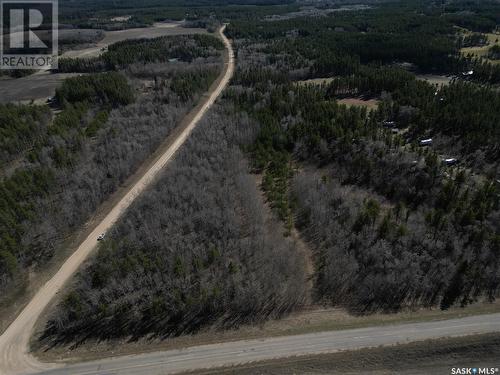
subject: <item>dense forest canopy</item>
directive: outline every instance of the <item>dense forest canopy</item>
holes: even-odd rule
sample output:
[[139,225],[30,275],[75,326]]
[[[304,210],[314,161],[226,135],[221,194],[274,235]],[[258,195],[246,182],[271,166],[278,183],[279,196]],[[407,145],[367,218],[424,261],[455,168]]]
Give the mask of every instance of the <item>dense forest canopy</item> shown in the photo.
[[[450,74],[459,74],[466,70],[476,70],[473,79],[483,82],[500,83],[500,67],[476,59],[461,56],[459,49],[460,41],[457,36],[458,26],[462,25],[462,17],[470,17],[466,12],[448,13],[440,7],[424,6],[411,2],[405,3],[396,2],[354,12],[344,12],[317,18],[311,23],[309,17],[301,17],[277,21],[236,20],[228,26],[229,33],[235,38],[264,42],[267,46],[262,51],[271,54],[284,56],[293,61],[293,67],[297,69],[310,69],[310,76],[341,75],[356,73],[357,63],[370,64],[412,63],[422,72],[436,72]],[[470,26],[470,30],[491,32],[495,30],[497,23],[489,17],[490,22],[478,28]],[[476,14],[472,16],[475,20],[482,19],[482,15]],[[496,6],[493,18],[498,16],[499,10]]]
[[[84,28],[90,27],[107,28],[139,27],[166,20],[183,20],[196,21],[201,25],[207,20],[216,18],[220,21],[239,18],[254,19],[265,15],[280,14],[298,10],[300,6],[293,1],[283,0],[195,0],[186,1],[174,0],[148,0],[139,2],[126,0],[118,2],[109,0],[103,1],[89,0],[69,1],[60,2],[61,16],[61,22]],[[109,22],[112,18],[119,16],[131,17],[124,22]]]
[[72,78],[65,80],[61,86],[56,91],[55,99],[65,107],[67,103],[72,104],[82,102],[90,104],[97,104],[103,106],[110,106],[115,107],[129,104],[133,102],[134,95],[132,90],[124,76],[114,72],[103,74],[96,74]]
[[272,5],[287,4],[293,2],[290,0],[190,0],[186,1],[182,0],[147,0],[143,1],[138,5],[137,1],[129,0],[123,0],[118,3],[113,0],[76,0],[63,0],[61,3],[62,8],[77,9],[101,10],[102,9],[135,9],[139,8],[176,7],[210,6],[244,5]]
[[0,108],[0,168],[5,167],[4,163],[15,159],[19,154],[28,149],[41,137],[46,130],[51,118],[50,110],[44,106],[19,106],[12,104],[2,104]]
[[96,72],[123,69],[133,63],[141,63],[145,64],[158,63],[166,63],[174,60],[177,61],[191,62],[197,58],[205,58],[218,55],[224,48],[223,44],[220,40],[208,35],[195,35],[191,37],[183,37],[173,38],[169,36],[151,39],[146,39],[128,40],[116,43],[110,46],[103,54],[98,57],[92,58],[61,58],[58,62],[58,70],[61,72]]
[[0,106],[0,226],[0,307],[9,303],[9,298],[26,286],[29,270],[37,271],[61,251],[62,244],[94,213],[98,206],[120,186],[175,128],[219,74],[221,67],[220,42],[213,35],[160,38],[149,42],[171,55],[175,51],[188,49],[191,57],[188,62],[163,63],[154,59],[145,61],[137,57],[150,52],[149,44],[135,44],[135,55],[127,57],[127,61],[111,71],[83,74],[65,80],[57,90],[51,105],[34,106],[30,105],[10,104]]
[[[498,251],[500,202],[498,184],[493,180],[475,181],[466,169],[448,169],[435,151],[414,146],[381,126],[383,119],[395,119],[400,127],[406,120],[401,112],[393,112],[395,108],[404,108],[395,101],[382,105],[374,112],[338,105],[330,96],[328,87],[298,87],[290,84],[262,89],[235,90],[229,93],[243,110],[253,114],[262,127],[254,145],[249,149],[256,169],[264,173],[263,188],[276,211],[291,231],[293,225],[302,231],[317,252],[317,295],[356,311],[397,310],[406,306],[441,304],[443,308],[458,301],[465,305],[485,293],[490,299],[495,297],[499,288]],[[437,121],[433,130],[436,134],[450,130],[439,128],[448,114],[459,113],[460,99],[470,98],[466,85],[458,83],[448,89],[457,94],[456,109],[441,111],[443,118]],[[486,136],[483,142],[465,137],[464,142],[476,142],[475,146],[498,145],[498,140]],[[468,134],[490,124],[495,115],[472,128],[455,129]],[[432,86],[422,84],[432,101],[436,100]],[[304,172],[294,172],[303,165],[309,166]],[[498,169],[498,154],[492,161]],[[469,107],[476,117],[480,113]],[[414,127],[408,135],[420,130]]]
[[[210,327],[231,327],[281,316],[300,307],[310,294],[314,303],[343,307],[356,314],[427,307],[463,306],[480,300],[493,301],[500,293],[500,106],[498,65],[459,53],[463,43],[477,44],[483,32],[493,33],[498,26],[500,6],[497,2],[457,1],[396,1],[378,3],[373,7],[312,17],[299,15],[275,20],[260,16],[232,19],[227,29],[237,50],[237,71],[218,108],[197,128],[188,146],[155,185],[138,200],[100,247],[98,258],[80,273],[64,301],[52,314],[43,338],[47,344],[122,336],[177,335]],[[312,291],[305,282],[305,262],[313,262]],[[426,81],[420,73],[435,73],[443,84]],[[309,259],[294,240],[303,238]],[[264,192],[265,205],[258,199],[255,184]],[[463,38],[464,28],[480,36]],[[261,226],[266,216],[271,224]]]
[[302,258],[296,257],[293,242],[283,239],[278,223],[269,220],[259,192],[239,146],[252,142],[257,125],[246,116],[229,112],[222,108],[217,108],[201,123],[187,143],[153,187],[135,203],[125,217],[104,242],[95,261],[80,273],[74,288],[48,323],[44,339],[48,343],[73,342],[96,338],[156,336],[160,337],[194,332],[207,324],[228,327],[280,317],[304,303],[306,283]]
[[[261,131],[248,151],[255,169],[264,176],[262,188],[289,232],[297,228],[312,246],[316,260],[316,291],[318,300],[347,307],[353,311],[396,311],[407,306],[464,305],[482,298],[493,299],[498,295],[500,283],[498,246],[500,237],[499,184],[499,95],[494,85],[499,83],[498,67],[481,61],[466,60],[459,54],[455,32],[463,19],[459,13],[452,17],[438,9],[420,8],[421,4],[406,2],[316,19],[314,23],[307,18],[260,23],[251,27],[251,22],[239,21],[230,24],[230,32],[239,42],[240,64],[234,88],[227,93],[239,110],[247,113],[261,124]],[[494,31],[500,6],[489,2],[494,17],[471,13],[477,27],[469,26],[477,31]],[[416,79],[414,71],[455,74],[449,85],[441,87]],[[341,98],[378,99],[377,107],[370,111],[362,107],[347,107],[337,104]],[[331,77],[321,85],[294,82],[315,77]],[[464,80],[462,72],[467,67],[474,70],[473,77]],[[429,147],[420,146],[423,138],[437,140]],[[417,67],[406,71],[401,63],[409,62]],[[460,160],[459,166],[451,167],[446,163],[455,163]]]
[[[156,183],[141,196],[101,243],[95,259],[89,260],[51,315],[42,339],[48,344],[104,338],[178,335],[208,328],[230,328],[280,317],[311,303],[345,308],[356,315],[432,307],[446,308],[497,299],[500,293],[500,35],[500,2],[485,0],[362,1],[306,2],[263,0],[123,1],[62,1],[63,22],[79,27],[120,28],[141,26],[168,19],[187,20],[185,26],[218,26],[227,22],[226,32],[236,49],[237,71],[223,95]],[[125,41],[112,45],[97,58],[60,60],[60,72],[79,73],[62,84],[50,106],[0,105],[0,304],[25,285],[28,271],[39,269],[61,250],[61,246],[166,138],[221,73],[224,45],[211,34]],[[131,16],[124,21],[112,21],[115,16]],[[101,34],[91,33],[90,43]]]

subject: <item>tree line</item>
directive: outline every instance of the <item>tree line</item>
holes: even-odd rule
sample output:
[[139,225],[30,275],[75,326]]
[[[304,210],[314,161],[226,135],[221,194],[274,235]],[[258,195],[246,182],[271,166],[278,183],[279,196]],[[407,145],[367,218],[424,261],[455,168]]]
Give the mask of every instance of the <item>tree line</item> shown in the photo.
[[12,104],[0,104],[0,161],[2,165],[14,159],[23,152],[30,149],[37,140],[47,131],[47,127],[52,117],[48,108],[44,106],[19,106]]
[[201,35],[183,36],[168,36],[150,39],[141,39],[121,41],[111,45],[101,56],[90,58],[60,58],[58,64],[58,70],[61,72],[77,72],[81,73],[90,72],[98,72],[123,69],[133,63],[166,63],[172,60],[179,60],[187,62],[191,62],[196,58],[206,58],[219,55],[224,46],[222,42],[217,38],[211,35],[199,34]]
[[[461,56],[460,49],[463,44],[463,38],[457,31],[463,16],[457,15],[452,17],[440,7],[436,7],[430,2],[417,3],[407,2],[392,2],[380,5],[373,9],[354,12],[344,12],[315,19],[313,23],[309,17],[302,17],[278,21],[235,20],[228,27],[228,31],[233,38],[265,43],[262,50],[271,55],[283,56],[299,65],[293,67],[309,69],[308,78],[354,74],[360,64],[379,64],[410,63],[421,72],[461,75],[465,71],[474,70],[475,74],[468,79],[494,84],[500,83],[500,66],[483,60]],[[492,20],[487,29],[480,32],[492,32],[497,25]],[[487,12],[463,17],[481,19]],[[487,4],[498,13],[498,4]],[[470,26],[471,30],[478,31],[476,27]]]
[[[0,304],[25,286],[28,267],[36,271],[57,253],[66,237],[79,228],[105,199],[109,197],[138,167],[176,126],[197,101],[221,68],[220,55],[207,58],[199,57],[191,63],[165,64],[132,63],[123,71],[80,76],[66,80],[56,92],[56,105],[62,110],[50,120],[50,111],[46,106],[34,107],[23,105],[13,106],[0,112],[0,123],[5,124],[2,129],[19,131],[18,146],[9,140],[4,147],[17,147],[17,161],[3,163],[0,173]],[[172,80],[193,77],[194,83],[178,91]],[[36,130],[30,136],[29,147],[25,147],[22,130],[36,125]],[[144,88],[144,82],[152,82],[151,88]]]
[[[482,74],[479,66],[474,82],[460,78],[441,88],[417,79],[413,73],[388,63],[395,60],[390,48],[385,56],[364,58],[355,42],[351,48],[348,40],[369,40],[369,34],[378,28],[403,30],[410,25],[408,18],[419,22],[410,24],[421,32],[437,28],[436,43],[441,37],[454,50],[454,36],[448,34],[446,23],[439,27],[432,15],[411,15],[390,26],[371,11],[343,15],[353,23],[344,24],[344,31],[332,31],[338,17],[313,23],[306,19],[290,20],[252,28],[243,23],[232,25],[231,33],[238,39],[240,62],[233,86],[227,94],[238,110],[247,113],[261,125],[254,144],[246,148],[255,171],[263,174],[263,191],[288,231],[295,227],[303,234],[313,249],[316,262],[316,300],[346,307],[354,312],[395,311],[408,307],[466,305],[480,299],[494,300],[498,295],[500,285],[498,247],[499,229],[498,143],[498,94],[494,88],[478,83]],[[343,97],[377,98],[379,102],[376,110],[338,105],[336,100]],[[325,76],[334,75],[332,81],[320,85],[295,83],[292,77],[311,78],[318,67]],[[472,63],[487,67],[483,62],[465,61],[458,56],[450,61],[450,68],[459,71]],[[333,33],[349,33],[351,29],[362,36],[346,37],[346,44],[336,42]],[[460,159],[459,167],[449,167],[442,161],[449,154]],[[342,48],[353,57],[322,58]],[[400,58],[410,51],[404,44],[393,49]],[[477,155],[482,155],[483,163],[475,172],[481,174],[480,178],[474,177],[470,169],[478,167]],[[432,147],[418,146],[422,138],[435,138]],[[488,72],[484,83],[495,82]],[[420,62],[419,67],[442,68]],[[321,38],[325,34],[333,34],[331,40]]]
[[[49,345],[119,337],[168,336],[196,332],[207,327],[226,328],[283,316],[303,304],[306,283],[303,258],[289,235],[296,228],[313,251],[314,265],[314,302],[347,308],[353,313],[392,312],[407,308],[464,306],[479,300],[494,300],[499,295],[500,200],[498,182],[497,129],[498,93],[488,85],[492,79],[457,79],[444,89],[416,79],[414,72],[401,68],[407,61],[428,72],[459,72],[473,62],[459,56],[454,25],[475,20],[478,33],[489,17],[480,11],[477,18],[458,9],[449,18],[430,2],[402,2],[385,4],[363,12],[347,12],[319,19],[299,18],[277,21],[236,20],[227,27],[237,48],[238,68],[219,108],[212,110],[156,184],[139,199],[103,243],[96,258],[78,276],[62,303],[52,314],[41,341]],[[340,105],[338,98],[377,98],[377,108]],[[331,81],[317,86],[295,80],[333,75]],[[255,185],[257,178],[249,173],[258,174],[271,214],[267,213]],[[134,64],[126,69],[158,74],[159,67],[153,64],[147,69]],[[490,155],[489,165],[476,170],[478,155]],[[450,166],[442,160],[448,155],[459,157],[458,165]],[[423,138],[434,138],[431,146],[419,145]]]
[[150,336],[163,337],[195,332],[208,326],[232,327],[282,316],[303,303],[306,283],[302,258],[296,256],[292,241],[283,241],[278,222],[269,219],[260,194],[240,147],[251,142],[257,131],[256,123],[243,114],[234,114],[223,106],[212,110],[199,125],[185,145],[156,183],[137,200],[100,247],[96,258],[79,273],[72,287],[48,322],[42,341],[47,345],[79,342],[91,339]]

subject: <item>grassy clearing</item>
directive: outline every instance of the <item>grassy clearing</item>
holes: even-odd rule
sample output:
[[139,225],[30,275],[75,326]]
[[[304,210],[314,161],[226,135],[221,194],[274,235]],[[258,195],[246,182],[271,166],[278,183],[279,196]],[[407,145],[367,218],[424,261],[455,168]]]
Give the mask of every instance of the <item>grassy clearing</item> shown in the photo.
[[353,106],[358,107],[365,107],[369,110],[375,110],[378,108],[379,100],[375,99],[367,99],[367,100],[360,98],[345,98],[337,101],[339,104],[343,104],[349,107]]
[[440,75],[424,74],[420,74],[422,75],[417,75],[416,78],[420,80],[426,81],[432,85],[440,87],[448,85],[451,81],[452,78],[447,76]]
[[[487,55],[490,48],[495,45],[500,45],[500,34],[490,33],[486,34],[488,41],[484,46],[480,46],[466,47],[460,50],[463,56],[472,55],[478,58],[483,58],[488,59]],[[500,60],[489,60],[493,62],[500,63]]]
[[297,81],[296,84],[301,85],[305,85],[309,84],[316,85],[328,84],[332,82],[334,79],[334,77],[328,77],[326,78],[318,78],[303,80]]

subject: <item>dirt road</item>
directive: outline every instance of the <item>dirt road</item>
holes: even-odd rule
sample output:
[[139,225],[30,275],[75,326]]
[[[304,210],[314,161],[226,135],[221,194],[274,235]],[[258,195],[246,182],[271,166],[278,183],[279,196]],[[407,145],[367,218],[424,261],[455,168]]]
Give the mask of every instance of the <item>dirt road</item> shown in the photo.
[[235,365],[273,359],[335,352],[339,351],[392,345],[446,337],[456,337],[472,334],[479,334],[500,331],[500,314],[490,314],[443,321],[436,321],[333,331],[255,340],[246,340],[199,346],[176,350],[118,357],[89,362],[85,362],[43,372],[44,375],[163,375],[193,370]]
[[177,137],[173,139],[169,147],[148,166],[135,182],[108,212],[76,250],[65,262],[58,271],[36,294],[15,320],[10,325],[0,338],[0,374],[5,375],[35,372],[54,368],[56,365],[40,363],[29,353],[29,340],[36,322],[43,311],[64,285],[75,273],[83,262],[93,251],[97,245],[97,237],[110,229],[136,198],[150,185],[158,174],[184,142],[203,116],[212,105],[230,81],[234,71],[234,59],[232,47],[230,42],[223,34],[224,26],[219,31],[227,50],[226,60],[223,73],[217,84],[204,98],[202,103],[195,108],[196,113],[191,113],[189,122],[183,126]]

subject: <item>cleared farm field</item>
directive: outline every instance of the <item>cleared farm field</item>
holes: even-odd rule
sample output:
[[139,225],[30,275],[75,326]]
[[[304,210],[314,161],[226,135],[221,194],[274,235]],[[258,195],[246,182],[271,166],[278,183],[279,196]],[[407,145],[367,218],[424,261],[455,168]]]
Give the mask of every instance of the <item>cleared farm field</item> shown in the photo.
[[153,26],[148,28],[139,28],[105,32],[105,37],[94,46],[83,49],[68,51],[63,54],[62,57],[75,58],[91,57],[98,56],[104,48],[111,44],[124,40],[146,38],[150,39],[163,36],[176,35],[187,35],[207,33],[206,29],[194,28],[184,28],[178,23],[157,23]]
[[0,103],[16,102],[20,102],[24,103],[33,101],[38,102],[42,102],[46,99],[54,95],[56,89],[64,79],[78,75],[77,73],[62,73],[52,74],[48,71],[42,71],[32,75],[15,79],[5,79],[0,81]]
[[[14,79],[4,79],[0,80],[0,103],[15,102],[42,102],[55,94],[55,89],[67,78],[78,74],[57,73],[52,75],[49,71],[41,71],[32,75],[21,78]],[[116,31],[104,32],[104,38],[100,40],[97,44],[87,48],[76,50],[71,50],[62,54],[62,57],[77,58],[87,58],[97,56],[109,45],[121,41],[129,39],[150,38],[173,35],[187,35],[207,33],[206,29],[194,28],[183,28],[180,23],[158,23],[153,26],[148,28],[139,28]],[[65,34],[71,34],[66,29]]]

